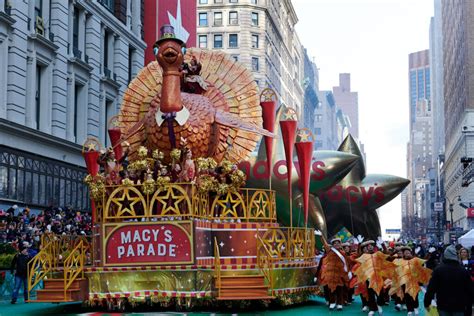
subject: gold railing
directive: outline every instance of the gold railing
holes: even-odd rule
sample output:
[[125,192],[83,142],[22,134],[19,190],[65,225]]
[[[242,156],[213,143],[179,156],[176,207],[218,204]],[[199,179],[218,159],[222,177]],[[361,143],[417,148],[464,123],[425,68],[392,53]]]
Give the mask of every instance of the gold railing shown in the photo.
[[106,186],[106,192],[101,203],[101,207],[97,207],[97,211],[103,213],[96,216],[104,222],[113,222],[127,220],[144,219],[151,220],[166,217],[171,218],[187,219],[191,217],[210,219],[229,219],[245,221],[257,221],[276,222],[276,214],[275,192],[271,190],[243,188],[237,192],[229,192],[221,195],[200,193],[195,185],[190,183],[171,183],[163,186],[160,190],[150,194],[144,194],[140,185]]
[[30,293],[40,281],[44,279],[46,276],[51,274],[54,269],[53,262],[53,252],[55,240],[51,240],[45,245],[43,247],[33,259],[28,262],[28,299],[29,301]]
[[270,253],[273,262],[302,261],[310,261],[314,260],[315,252],[315,246],[314,229],[306,228],[288,228],[282,227],[280,228],[269,228],[263,231],[259,231],[257,235],[261,238],[262,244]]
[[260,270],[264,276],[268,284],[271,295],[273,296],[273,258],[272,254],[266,246],[264,242],[260,236],[257,236],[257,264]]
[[64,261],[64,299],[66,299],[66,295],[68,290],[73,283],[78,277],[80,274],[83,279],[84,277],[84,264],[86,253],[86,246],[83,240],[80,240],[76,246],[71,252],[68,257]]
[[[79,273],[83,272],[86,260],[86,254],[91,251],[91,244],[86,236],[78,236],[74,237],[70,236],[56,235],[52,233],[47,233],[42,235],[40,252],[28,263],[28,298],[30,293],[40,281],[49,275],[51,277],[53,272],[60,271],[61,265],[64,269],[65,291],[69,288],[72,283],[78,276],[74,273],[79,269]],[[78,249],[80,249],[80,259],[78,256]],[[80,268],[77,266],[80,262]]]
[[217,238],[215,236],[214,241],[214,250],[215,255],[214,259],[215,279],[216,288],[218,289],[218,297],[220,297],[221,291],[221,272],[220,259],[220,255],[219,246],[217,242]]

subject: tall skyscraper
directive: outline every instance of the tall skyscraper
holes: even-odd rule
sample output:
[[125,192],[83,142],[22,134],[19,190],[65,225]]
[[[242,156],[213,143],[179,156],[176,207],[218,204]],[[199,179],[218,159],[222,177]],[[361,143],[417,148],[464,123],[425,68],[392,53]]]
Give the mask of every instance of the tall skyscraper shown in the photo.
[[432,154],[432,115],[431,102],[429,50],[422,51],[409,54],[409,99],[410,125],[410,142],[407,148],[407,169],[408,177],[411,181],[408,189],[406,201],[408,202],[406,209],[406,216],[409,218],[401,221],[409,224],[406,232],[415,237],[426,234],[424,228],[429,226],[432,214],[432,203],[435,199],[430,195],[434,189],[430,180],[434,176],[429,172],[433,167]]
[[409,113],[410,117],[410,129],[412,126],[415,121],[417,104],[418,100],[430,100],[430,75],[429,50],[425,50],[409,54],[409,93],[410,109]]
[[198,0],[197,25],[197,45],[202,48],[222,50],[249,67],[261,89],[268,87],[272,88],[277,94],[280,102],[296,109],[301,119],[303,106],[304,92],[302,87],[304,66],[303,49],[294,28],[298,20],[292,4],[290,0]]
[[309,57],[305,48],[304,51],[304,73],[303,86],[304,90],[303,119],[303,126],[310,129],[313,134],[318,138],[320,137],[321,131],[315,129],[315,111],[319,104],[318,93],[319,73],[316,65]]
[[129,82],[143,65],[145,44],[141,37],[141,1],[93,1],[77,0],[70,1],[0,1],[0,90],[0,172],[0,209],[9,204],[27,205],[33,208],[70,205],[75,208],[88,209],[88,191],[83,182],[85,174],[84,162],[81,152],[83,142],[89,136],[95,136],[105,145],[108,119],[118,112],[122,96]]
[[333,92],[336,104],[340,107],[343,112],[347,115],[350,121],[349,133],[355,138],[359,140],[359,122],[358,99],[358,92],[351,91],[351,82],[349,73],[340,73],[339,76],[339,86],[333,87]]
[[[432,162],[434,173],[434,198],[435,202],[444,202],[445,198],[442,178],[443,173],[440,167],[443,165],[439,163],[444,156],[445,148],[444,102],[443,63],[443,38],[442,29],[441,0],[434,0],[434,17],[431,18],[430,25],[430,66],[431,88],[432,124],[433,141]],[[445,214],[441,213],[433,214],[434,226],[440,230],[444,227]]]
[[474,2],[470,0],[449,1],[442,0],[442,22],[444,89],[445,131],[445,163],[444,167],[445,177],[445,186],[447,202],[452,204],[453,212],[447,214],[447,220],[451,220],[451,215],[455,226],[467,230],[474,227],[474,218],[470,218],[466,210],[457,201],[459,195],[461,201],[468,204],[473,201],[474,191],[474,186],[462,187],[463,167],[459,160],[463,157],[474,157],[474,94],[472,90],[474,83]]

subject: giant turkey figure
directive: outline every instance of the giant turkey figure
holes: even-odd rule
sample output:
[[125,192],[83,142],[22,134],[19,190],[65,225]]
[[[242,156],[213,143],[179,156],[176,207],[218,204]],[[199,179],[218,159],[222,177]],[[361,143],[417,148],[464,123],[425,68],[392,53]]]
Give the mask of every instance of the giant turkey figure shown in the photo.
[[[261,135],[274,136],[261,127],[261,110],[259,104],[258,88],[250,71],[224,53],[195,49],[191,49],[186,56],[183,42],[175,37],[173,28],[169,25],[161,27],[161,37],[155,44],[154,51],[157,62],[152,62],[145,67],[130,84],[128,89],[125,93],[120,115],[120,124],[123,134],[128,136],[130,144],[130,153],[132,157],[140,145],[145,145],[151,149],[159,149],[168,154],[181,138],[186,139],[194,157],[213,157],[217,162],[225,158],[235,162],[245,159],[255,147]],[[193,55],[202,65],[202,77],[208,86],[203,94],[192,94],[181,91],[182,74],[181,69],[184,59],[190,60]]]

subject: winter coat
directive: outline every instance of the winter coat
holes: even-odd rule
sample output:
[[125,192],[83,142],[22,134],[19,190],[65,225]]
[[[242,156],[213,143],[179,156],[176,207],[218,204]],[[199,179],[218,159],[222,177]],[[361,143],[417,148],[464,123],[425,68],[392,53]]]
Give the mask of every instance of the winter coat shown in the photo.
[[437,306],[439,310],[450,312],[466,312],[467,310],[471,311],[472,301],[472,284],[469,273],[460,265],[458,261],[450,260],[446,260],[434,270],[424,298],[424,304],[427,308],[436,294]]

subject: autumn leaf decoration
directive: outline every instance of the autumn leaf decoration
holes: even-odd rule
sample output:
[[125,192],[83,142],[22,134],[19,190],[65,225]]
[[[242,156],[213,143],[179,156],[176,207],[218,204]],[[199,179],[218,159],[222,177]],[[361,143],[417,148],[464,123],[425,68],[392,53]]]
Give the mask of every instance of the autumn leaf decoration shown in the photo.
[[399,274],[398,273],[400,270],[401,264],[402,266],[404,260],[400,258],[398,258],[393,261],[395,265],[395,272],[392,280],[392,284],[389,293],[390,296],[396,294],[400,299],[404,299],[404,295],[400,282]]
[[391,289],[390,294],[395,293],[403,299],[404,296],[401,287],[405,285],[405,294],[410,295],[414,300],[421,289],[419,284],[427,284],[431,277],[431,270],[427,268],[423,267],[425,260],[416,257],[409,260],[397,260],[396,264],[395,277],[398,289]]
[[328,255],[324,260],[324,264],[321,275],[321,285],[327,285],[331,291],[335,291],[338,286],[342,286],[347,284],[349,280],[348,279],[347,274],[344,270],[344,266],[341,260],[334,252],[330,251]]
[[384,286],[384,281],[387,279],[391,279],[393,275],[395,266],[393,263],[386,260],[388,256],[380,252],[377,252],[373,254],[364,254],[356,259],[361,265],[355,270],[355,274],[360,282],[364,283],[369,280],[369,288],[373,289],[378,295]]

